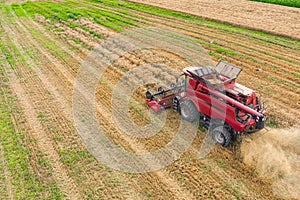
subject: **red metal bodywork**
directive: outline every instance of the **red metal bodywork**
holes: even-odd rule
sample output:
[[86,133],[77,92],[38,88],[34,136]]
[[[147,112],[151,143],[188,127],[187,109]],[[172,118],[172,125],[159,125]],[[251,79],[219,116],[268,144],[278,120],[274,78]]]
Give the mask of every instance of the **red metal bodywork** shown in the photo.
[[[235,78],[229,78],[220,74],[217,80],[219,84],[212,84],[205,80],[209,80],[210,74],[201,77],[197,77],[189,70],[194,70],[199,69],[194,67],[184,68],[184,73],[186,80],[184,90],[176,91],[161,98],[152,98],[146,100],[147,104],[156,112],[160,111],[164,108],[172,107],[174,97],[179,97],[180,101],[188,100],[192,101],[200,113],[212,119],[218,119],[224,121],[232,127],[236,132],[244,132],[257,129],[256,125],[258,122],[262,123],[266,120],[265,111],[263,110],[257,97],[255,91],[236,83]],[[207,78],[202,80],[202,78]]]
[[161,99],[149,100],[151,99],[146,99],[146,101],[149,107],[156,112],[160,112],[165,109],[168,108],[170,108],[172,106],[174,97],[175,97],[175,94],[171,94],[166,96],[165,96]]

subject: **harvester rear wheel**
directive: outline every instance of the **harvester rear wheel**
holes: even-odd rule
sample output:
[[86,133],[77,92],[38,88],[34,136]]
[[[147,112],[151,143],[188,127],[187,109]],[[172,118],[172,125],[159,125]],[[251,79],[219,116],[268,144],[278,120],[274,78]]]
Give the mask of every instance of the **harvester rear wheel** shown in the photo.
[[232,135],[225,126],[218,126],[212,129],[212,136],[213,140],[224,147],[228,146],[231,141]]
[[196,107],[193,102],[189,100],[186,100],[181,103],[180,104],[180,113],[183,119],[190,122],[193,122],[199,119],[199,113]]

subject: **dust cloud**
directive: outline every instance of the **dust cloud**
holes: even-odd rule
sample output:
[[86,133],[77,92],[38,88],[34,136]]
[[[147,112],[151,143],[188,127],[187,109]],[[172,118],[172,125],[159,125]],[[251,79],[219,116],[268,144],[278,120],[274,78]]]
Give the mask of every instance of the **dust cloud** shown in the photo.
[[243,142],[241,147],[241,151],[243,160],[246,164],[251,166],[255,168],[256,172],[261,176],[270,180],[272,183],[273,192],[277,195],[282,198],[291,199],[300,199],[300,129],[273,129],[263,136],[257,139],[250,142]]

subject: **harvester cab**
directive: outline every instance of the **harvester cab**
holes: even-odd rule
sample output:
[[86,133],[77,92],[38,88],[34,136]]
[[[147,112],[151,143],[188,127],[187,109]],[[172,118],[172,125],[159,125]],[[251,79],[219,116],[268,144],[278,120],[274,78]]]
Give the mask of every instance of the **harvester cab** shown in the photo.
[[198,120],[211,130],[212,137],[215,141],[223,146],[227,146],[233,140],[242,134],[250,134],[264,128],[266,117],[266,113],[255,91],[237,83],[236,80],[242,69],[221,60],[217,66],[195,67],[188,67],[183,70],[183,75],[185,79],[184,83],[177,80],[175,86],[158,92],[154,94],[148,91],[146,94],[146,102],[155,112],[159,112],[167,108],[173,108],[174,111],[180,113],[183,119],[192,122]]

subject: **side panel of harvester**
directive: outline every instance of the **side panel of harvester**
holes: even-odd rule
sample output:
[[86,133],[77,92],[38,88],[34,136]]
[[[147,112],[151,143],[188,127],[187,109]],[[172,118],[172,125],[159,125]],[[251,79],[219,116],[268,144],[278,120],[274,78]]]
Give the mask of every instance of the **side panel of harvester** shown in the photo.
[[[186,97],[190,99],[194,104],[197,108],[199,112],[204,114],[204,115],[208,116],[212,119],[218,119],[224,121],[230,125],[233,129],[237,131],[241,131],[245,129],[245,125],[237,121],[236,112],[236,108],[228,104],[228,102],[221,98],[219,98],[213,94],[215,90],[209,88],[201,83],[193,79],[189,79],[187,88],[186,89]],[[252,119],[249,119],[253,121],[251,124],[254,125],[255,123]]]

